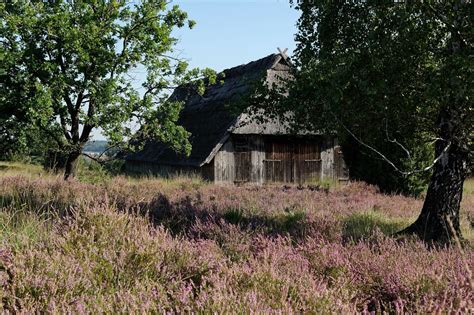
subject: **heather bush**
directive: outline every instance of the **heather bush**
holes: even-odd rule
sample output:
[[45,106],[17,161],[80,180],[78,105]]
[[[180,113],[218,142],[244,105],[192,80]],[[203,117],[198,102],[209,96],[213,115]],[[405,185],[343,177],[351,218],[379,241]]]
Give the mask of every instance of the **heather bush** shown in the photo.
[[[187,312],[210,313],[412,313],[467,313],[473,310],[473,294],[471,269],[474,262],[474,252],[469,244],[461,252],[459,248],[429,248],[415,240],[400,240],[389,236],[413,220],[420,208],[422,200],[395,195],[382,195],[374,187],[359,183],[320,190],[314,187],[273,186],[221,187],[207,184],[195,178],[176,178],[171,180],[115,178],[94,183],[74,181],[66,183],[52,176],[37,178],[17,176],[0,176],[0,304],[5,312],[96,313],[180,313]],[[469,238],[471,228],[468,218],[474,215],[474,197],[468,193],[463,201],[462,210],[464,234]]]

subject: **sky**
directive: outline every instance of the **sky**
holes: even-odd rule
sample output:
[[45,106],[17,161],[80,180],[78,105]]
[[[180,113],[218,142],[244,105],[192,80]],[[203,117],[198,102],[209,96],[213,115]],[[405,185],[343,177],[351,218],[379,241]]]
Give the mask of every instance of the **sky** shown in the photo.
[[[188,61],[191,67],[210,68],[219,71],[255,60],[277,52],[278,47],[282,49],[288,48],[287,54],[290,55],[295,48],[294,35],[296,31],[296,24],[298,17],[298,12],[290,6],[288,0],[173,0],[170,5],[176,4],[187,13],[190,19],[197,21],[193,30],[186,27],[178,30],[172,34],[180,40],[175,48],[175,55]],[[103,140],[104,138],[99,131],[95,131],[93,140]]]
[[181,29],[174,34],[180,41],[176,48],[180,51],[180,56],[190,60],[191,66],[212,68],[218,71],[252,61],[277,52],[277,47],[289,49],[289,54],[295,49],[294,35],[296,31],[296,22],[298,18],[298,13],[295,9],[290,7],[288,0],[176,0],[172,2],[177,4],[188,13],[189,17],[197,22],[196,26],[192,29]]

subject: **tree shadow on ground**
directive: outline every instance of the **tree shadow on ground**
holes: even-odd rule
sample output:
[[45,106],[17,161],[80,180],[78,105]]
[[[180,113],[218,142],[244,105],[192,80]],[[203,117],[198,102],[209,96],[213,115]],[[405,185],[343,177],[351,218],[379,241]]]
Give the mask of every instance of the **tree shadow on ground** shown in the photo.
[[272,213],[259,213],[258,210],[228,208],[230,209],[219,209],[216,204],[214,207],[204,206],[199,198],[193,199],[188,196],[173,202],[164,194],[160,194],[153,201],[141,205],[140,210],[141,214],[148,216],[153,224],[165,226],[173,235],[185,235],[192,238],[195,233],[197,225],[213,225],[217,227],[233,226],[243,231],[262,234],[269,236],[290,236],[295,241],[303,239],[308,236],[321,236],[327,239],[339,239],[341,234],[340,225],[337,221],[324,217],[310,218],[304,209],[286,208],[282,211],[276,211]]
[[[0,207],[5,208],[17,209],[42,215],[51,215],[55,217],[65,217],[81,207],[94,207],[95,202],[113,205],[118,211],[132,212],[147,216],[153,225],[161,225],[168,229],[171,234],[197,238],[206,237],[212,229],[223,235],[226,231],[233,230],[240,235],[244,233],[255,234],[261,234],[267,236],[290,236],[293,241],[297,242],[308,237],[320,237],[332,241],[356,241],[369,238],[377,229],[386,235],[391,235],[409,223],[404,220],[389,218],[374,210],[362,213],[355,213],[350,216],[342,218],[334,214],[328,214],[308,213],[305,209],[294,207],[288,207],[282,210],[271,212],[258,209],[234,208],[225,208],[217,203],[213,204],[203,200],[200,194],[173,199],[168,195],[160,193],[150,201],[136,203],[118,198],[109,199],[104,197],[97,201],[80,203],[68,195],[62,197],[52,198],[45,203],[43,195],[27,190],[12,194],[0,194]],[[201,231],[207,229],[205,233]]]

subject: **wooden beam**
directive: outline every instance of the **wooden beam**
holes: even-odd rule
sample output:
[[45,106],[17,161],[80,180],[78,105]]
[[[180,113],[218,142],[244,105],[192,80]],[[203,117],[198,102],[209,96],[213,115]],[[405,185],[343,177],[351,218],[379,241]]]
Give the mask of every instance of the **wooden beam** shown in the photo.
[[277,49],[280,55],[286,60],[288,59],[288,55],[286,54],[288,50],[288,48],[286,48],[283,50],[282,50],[278,47]]

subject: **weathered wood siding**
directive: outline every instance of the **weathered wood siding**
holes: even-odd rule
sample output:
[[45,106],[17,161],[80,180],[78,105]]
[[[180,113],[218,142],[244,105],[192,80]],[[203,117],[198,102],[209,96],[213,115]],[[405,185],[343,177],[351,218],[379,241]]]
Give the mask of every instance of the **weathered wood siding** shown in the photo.
[[341,146],[338,145],[337,139],[335,139],[334,142],[334,167],[337,181],[345,181],[349,180],[349,171],[344,159],[342,150]]
[[249,182],[260,184],[271,182],[305,183],[325,179],[336,180],[347,177],[347,173],[340,149],[337,149],[337,141],[331,136],[299,137],[254,135],[232,135],[224,144],[214,158],[214,178],[216,183],[234,183],[238,184]]
[[341,149],[334,136],[300,137],[255,135],[232,135],[225,142],[210,162],[200,167],[173,166],[154,163],[126,161],[126,170],[134,173],[149,174],[164,176],[186,175],[191,174],[198,175],[207,180],[217,183],[232,183],[237,184],[250,182],[259,184],[277,182],[282,182],[303,184],[309,182],[325,179],[339,181],[348,179],[348,172],[342,154]]
[[319,180],[321,176],[321,158],[320,154],[321,150],[321,140],[319,136],[318,138],[308,139],[302,139],[295,142],[294,169],[295,174],[294,175],[293,181],[302,184],[306,182],[311,181]]
[[220,183],[224,182],[233,183],[239,183],[252,182],[262,184],[264,181],[264,167],[263,162],[265,158],[265,150],[263,137],[259,135],[237,135],[229,138],[224,144],[214,158],[214,166],[215,182]]
[[336,176],[334,168],[334,149],[335,141],[334,137],[330,136],[324,136],[322,141],[321,158],[321,179],[326,179],[335,180]]
[[265,171],[264,167],[265,153],[265,146],[264,137],[259,135],[250,135],[251,148],[250,146],[251,152],[251,160],[252,164],[251,173],[251,181],[259,184],[263,184],[265,180]]
[[291,182],[292,180],[293,167],[292,162],[292,152],[293,147],[291,143],[284,139],[276,138],[267,138],[265,141],[265,158],[264,162],[265,174],[265,182]]
[[250,146],[250,140],[248,136],[237,136],[232,139],[233,144],[234,148],[235,176],[234,183],[242,183],[249,182],[251,173],[252,163],[251,159]]
[[265,182],[272,182],[304,183],[308,181],[319,180],[321,173],[321,159],[320,155],[321,145],[321,139],[317,137],[309,139],[299,138],[275,137],[268,137],[265,141],[265,145],[266,157],[264,161],[265,171]]
[[214,181],[217,183],[223,183],[228,182],[233,183],[235,179],[235,168],[234,149],[233,144],[231,139],[228,139],[222,146],[220,150],[216,154],[213,160],[214,162]]

